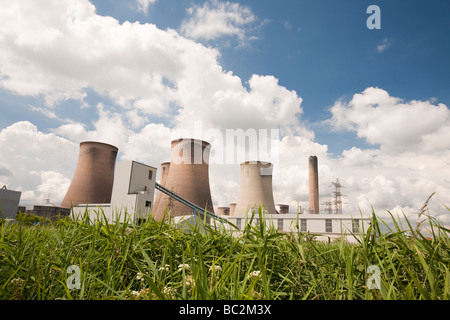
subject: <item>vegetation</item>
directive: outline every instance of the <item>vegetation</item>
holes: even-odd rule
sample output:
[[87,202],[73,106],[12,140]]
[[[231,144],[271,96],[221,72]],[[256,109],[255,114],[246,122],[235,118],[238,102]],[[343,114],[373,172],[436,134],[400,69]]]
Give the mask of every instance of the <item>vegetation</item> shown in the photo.
[[47,224],[51,223],[51,221],[50,219],[31,214],[27,214],[19,212],[17,215],[15,220],[26,225],[30,225]]
[[[421,211],[431,227],[431,237],[424,236],[419,225],[414,226],[408,222],[405,230],[391,213],[394,227],[386,232],[380,230],[388,225],[373,215],[371,225],[368,230],[361,231],[359,244],[352,244],[343,239],[326,243],[317,241],[309,234],[284,234],[265,226],[262,218],[259,227],[248,225],[243,232],[238,234],[219,228],[199,228],[193,225],[190,231],[180,229],[172,222],[161,223],[150,219],[141,224],[122,223],[112,224],[103,219],[90,223],[87,214],[78,221],[67,218],[51,223],[29,224],[25,218],[17,222],[5,221],[0,222],[0,299],[250,299],[305,299],[309,300],[366,299],[450,299],[450,247],[449,230]],[[79,266],[80,286],[73,289],[73,276],[66,270],[72,265]],[[373,289],[371,280],[379,275],[379,281]]]

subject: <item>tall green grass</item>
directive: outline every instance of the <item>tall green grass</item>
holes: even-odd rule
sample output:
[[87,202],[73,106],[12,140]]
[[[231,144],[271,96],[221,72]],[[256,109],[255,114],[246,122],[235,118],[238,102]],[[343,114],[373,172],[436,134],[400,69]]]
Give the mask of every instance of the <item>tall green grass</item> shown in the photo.
[[[359,243],[352,244],[342,239],[332,242],[320,242],[303,233],[284,234],[266,225],[260,209],[251,219],[260,217],[260,225],[249,224],[239,234],[220,228],[194,226],[188,231],[179,228],[172,221],[158,222],[150,219],[139,225],[129,223],[109,223],[99,210],[99,221],[89,221],[87,213],[80,220],[63,219],[47,224],[30,225],[20,222],[1,221],[0,226],[0,299],[215,299],[255,299],[334,300],[363,299],[375,300],[404,299],[449,299],[450,293],[450,230],[442,226],[432,217],[425,217],[432,228],[431,238],[425,237],[419,227],[408,221],[405,229],[393,214],[388,224],[373,215],[370,227],[359,234]],[[80,269],[80,289],[72,290],[67,284],[68,277],[67,268],[76,264]],[[380,285],[378,289],[370,289],[367,282],[371,275],[367,268],[373,265],[379,267]]]

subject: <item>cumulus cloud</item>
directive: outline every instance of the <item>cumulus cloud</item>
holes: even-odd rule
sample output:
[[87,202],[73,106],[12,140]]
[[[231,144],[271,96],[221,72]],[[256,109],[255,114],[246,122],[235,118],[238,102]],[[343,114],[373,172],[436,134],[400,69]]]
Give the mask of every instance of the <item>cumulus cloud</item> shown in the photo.
[[32,204],[32,201],[40,203],[42,199],[50,197],[57,205],[61,201],[69,185],[76,163],[78,150],[77,144],[52,133],[44,133],[38,130],[36,126],[26,121],[16,123],[1,130],[0,135],[0,147],[3,155],[9,155],[6,157],[0,157],[0,167],[7,171],[8,175],[0,175],[0,185],[6,185],[9,189],[22,191],[21,201],[26,204]]
[[[249,80],[250,92],[242,84],[242,80],[230,72],[225,72],[218,62],[219,51],[180,36],[175,30],[160,30],[155,25],[125,22],[121,24],[116,19],[97,15],[94,6],[87,0],[55,0],[44,8],[36,3],[20,3],[9,7],[6,2],[1,5],[5,8],[0,13],[2,24],[0,42],[2,49],[0,56],[2,64],[0,86],[17,94],[44,97],[47,108],[33,108],[56,119],[64,102],[70,99],[78,100],[84,105],[88,89],[111,98],[112,102],[127,110],[122,115],[136,128],[144,126],[146,116],[160,117],[171,127],[188,122],[193,117],[203,118],[203,114],[218,111],[216,115],[225,116],[230,124],[233,120],[232,114],[225,111],[245,110],[246,114],[257,115],[264,123],[276,120],[284,121],[300,110],[297,94],[278,85],[278,80],[270,76],[254,76]],[[218,10],[245,16],[244,21],[252,20],[249,9],[230,3],[220,3],[216,1],[211,3]],[[246,117],[239,117],[242,126]],[[34,13],[45,11],[41,16]]]
[[156,0],[136,0],[137,10],[142,13],[145,14],[149,13],[148,12],[149,5],[156,2]]
[[443,142],[442,136],[450,132],[450,110],[445,104],[435,104],[430,101],[420,101],[414,100],[406,102],[399,98],[390,96],[386,90],[371,87],[366,89],[361,93],[355,94],[350,102],[338,101],[331,109],[332,116],[331,123],[336,129],[348,130],[356,132],[357,136],[365,139],[369,144],[380,145],[382,150],[389,152],[394,151],[411,151],[430,152],[449,149],[450,143],[446,138]]
[[210,0],[201,5],[195,5],[187,10],[190,17],[183,22],[181,28],[181,32],[186,36],[193,39],[202,40],[210,40],[225,36],[235,36],[241,41],[246,41],[249,39],[246,28],[257,20],[251,9],[238,3],[226,2],[221,2],[217,0]]
[[[210,56],[215,60],[216,52],[180,37],[176,32],[159,30],[155,25],[125,22],[121,24],[113,18],[100,16],[95,13],[95,8],[88,0],[80,1],[50,1],[44,8],[37,2],[21,3],[13,6],[3,1],[0,16],[2,23],[0,42],[2,47],[0,58],[2,62],[0,85],[16,94],[36,96],[42,95],[49,106],[53,107],[69,99],[82,100],[86,97],[86,89],[90,88],[101,94],[105,94],[111,97],[113,101],[127,108],[135,108],[145,114],[163,115],[168,109],[171,102],[177,103],[173,88],[165,84],[176,79],[187,61],[195,63],[191,57],[201,53],[206,57]],[[35,14],[42,11],[40,15]]]
[[355,147],[344,151],[335,165],[335,169],[339,171],[348,187],[348,198],[353,199],[354,206],[368,207],[373,206],[379,214],[388,217],[387,209],[407,214],[412,217],[419,212],[422,205],[429,195],[436,191],[434,199],[429,205],[434,215],[439,215],[443,204],[450,202],[450,181],[445,178],[449,173],[448,161],[450,154],[450,142],[445,138],[448,134],[450,126],[450,110],[445,104],[437,104],[432,99],[428,101],[406,100],[391,96],[384,89],[369,87],[361,93],[354,94],[352,99],[348,102],[340,100],[330,109],[332,116],[328,123],[338,130],[355,132],[357,136],[374,145],[374,149],[360,149]]

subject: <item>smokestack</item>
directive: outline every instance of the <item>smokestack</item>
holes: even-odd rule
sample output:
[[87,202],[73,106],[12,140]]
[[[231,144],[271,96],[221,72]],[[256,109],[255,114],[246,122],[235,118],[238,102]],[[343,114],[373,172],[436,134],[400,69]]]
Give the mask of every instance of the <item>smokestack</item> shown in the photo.
[[250,162],[248,161],[241,164],[241,176],[240,189],[237,204],[233,214],[235,216],[245,215],[248,211],[251,215],[250,209],[253,207],[258,211],[260,204],[270,214],[276,214],[272,188],[272,164],[267,162]]
[[319,197],[318,174],[318,160],[316,156],[310,156],[309,159],[309,206],[311,210],[312,210],[314,214],[319,214]]
[[[159,184],[164,187],[165,187],[170,167],[170,162],[165,162],[161,164],[161,175]],[[158,207],[162,197],[163,193],[160,191],[158,191],[156,197],[155,202],[153,208],[153,212],[156,212],[156,210]]]
[[113,185],[115,163],[118,151],[116,147],[108,144],[90,141],[80,142],[79,156],[75,172],[69,188],[61,204],[61,207],[68,208],[82,204],[110,203]]
[[[207,142],[195,139],[178,139],[171,142],[171,155],[170,168],[165,183],[165,187],[181,196],[183,198],[203,208],[212,213],[214,212],[210,190],[209,179],[209,160],[211,145]],[[173,217],[178,216],[189,215],[193,212],[190,208],[162,193],[158,206],[155,209],[154,216],[157,221],[163,220],[165,209],[170,210]]]

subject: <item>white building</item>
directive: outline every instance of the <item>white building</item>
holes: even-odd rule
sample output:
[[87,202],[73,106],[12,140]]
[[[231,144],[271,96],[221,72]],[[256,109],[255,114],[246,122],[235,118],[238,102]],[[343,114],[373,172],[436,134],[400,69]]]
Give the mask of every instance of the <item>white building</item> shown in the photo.
[[116,164],[114,176],[113,191],[112,189],[111,203],[107,204],[81,204],[73,208],[71,215],[76,218],[81,218],[88,209],[90,220],[96,220],[99,214],[103,213],[106,219],[111,222],[122,222],[126,220],[132,222],[136,222],[147,217],[151,212],[153,205],[156,175],[157,169],[153,167],[133,161],[121,161]]
[[[295,233],[300,232],[315,235],[317,240],[338,239],[344,237],[350,242],[356,242],[356,238],[361,232],[365,233],[370,225],[371,222],[369,217],[360,215],[356,215],[316,214],[269,214],[263,216],[267,228],[272,227],[281,232],[290,233]],[[223,216],[223,218],[230,222],[242,231],[250,221],[251,215],[245,216]],[[259,215],[255,214],[251,222],[254,227],[260,224]],[[233,226],[225,226],[229,230],[234,230]]]

